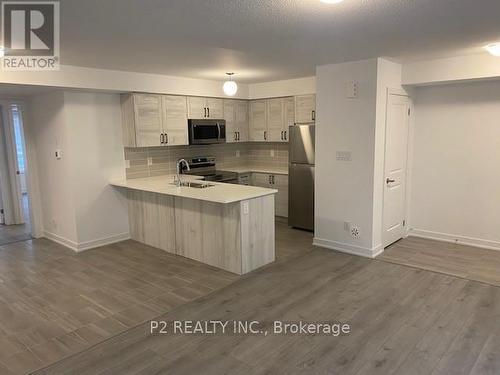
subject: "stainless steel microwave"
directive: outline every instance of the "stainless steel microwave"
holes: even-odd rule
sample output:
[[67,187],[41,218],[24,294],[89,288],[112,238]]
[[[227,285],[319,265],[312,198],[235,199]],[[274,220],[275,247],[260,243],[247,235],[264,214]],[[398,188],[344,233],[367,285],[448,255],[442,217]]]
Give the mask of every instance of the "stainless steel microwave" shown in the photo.
[[225,120],[207,119],[188,119],[189,145],[201,145],[222,143],[226,143],[226,124]]

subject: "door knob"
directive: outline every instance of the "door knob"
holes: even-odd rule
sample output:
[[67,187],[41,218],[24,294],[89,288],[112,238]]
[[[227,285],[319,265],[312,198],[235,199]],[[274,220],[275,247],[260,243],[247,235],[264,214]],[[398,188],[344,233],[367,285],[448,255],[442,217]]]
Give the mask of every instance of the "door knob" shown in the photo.
[[396,182],[395,181],[394,179],[387,178],[386,181],[387,184],[392,183]]

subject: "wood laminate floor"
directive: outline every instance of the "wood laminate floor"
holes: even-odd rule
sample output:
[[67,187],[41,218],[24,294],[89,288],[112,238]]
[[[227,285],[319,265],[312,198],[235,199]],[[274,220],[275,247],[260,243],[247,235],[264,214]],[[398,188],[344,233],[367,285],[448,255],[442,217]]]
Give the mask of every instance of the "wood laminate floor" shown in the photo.
[[436,241],[414,237],[409,237],[399,241],[387,248],[383,254],[376,259],[381,260],[442,273],[499,286],[500,286],[500,252],[468,246]]
[[[160,315],[190,301],[213,292],[237,280],[239,276],[132,241],[127,241],[76,254],[66,248],[48,240],[41,239],[8,244],[0,247],[0,374],[21,374],[46,366]],[[289,229],[283,224],[277,224],[278,232],[276,237],[278,263],[312,251],[312,234]],[[294,243],[290,246],[286,246],[287,239],[293,239]]]
[[237,276],[181,257],[177,257],[133,241],[127,241],[78,254],[50,241],[42,239],[0,246],[0,374],[23,373],[45,366],[159,315],[189,301],[212,292],[234,281]]
[[371,260],[318,248],[312,248],[302,255],[292,249],[311,240],[306,232],[290,232],[294,236],[287,240],[286,229],[277,226],[277,241],[280,252],[288,253],[288,257],[239,279],[209,295],[183,305],[161,316],[162,320],[260,320],[268,330],[274,320],[321,322],[341,321],[350,323],[352,332],[339,338],[326,335],[192,335],[150,334],[149,323],[142,324],[42,370],[36,374],[292,374],[422,375],[427,374],[473,375],[500,374],[500,288],[470,280],[377,260]]

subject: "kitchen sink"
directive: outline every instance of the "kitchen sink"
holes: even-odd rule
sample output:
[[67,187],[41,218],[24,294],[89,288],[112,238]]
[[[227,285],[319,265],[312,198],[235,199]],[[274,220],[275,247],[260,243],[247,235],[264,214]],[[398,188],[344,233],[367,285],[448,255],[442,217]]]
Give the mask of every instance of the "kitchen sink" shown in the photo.
[[[210,184],[206,182],[190,181],[182,181],[181,180],[180,187],[188,187],[201,189],[215,186],[214,184]],[[176,184],[174,181],[173,185],[177,185]]]

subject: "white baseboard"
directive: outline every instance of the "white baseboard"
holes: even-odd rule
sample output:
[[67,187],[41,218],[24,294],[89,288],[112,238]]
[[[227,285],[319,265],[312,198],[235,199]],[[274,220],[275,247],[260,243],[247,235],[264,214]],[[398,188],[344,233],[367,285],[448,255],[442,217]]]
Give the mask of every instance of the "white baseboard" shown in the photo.
[[374,258],[381,254],[384,250],[381,244],[373,248],[367,248],[335,241],[327,240],[314,237],[313,241],[313,245],[338,251],[354,255],[370,258]]
[[47,231],[43,231],[43,237],[44,237],[59,244],[64,246],[76,252],[78,251],[78,244],[75,242],[58,235]]
[[454,243],[487,249],[500,251],[500,242],[457,235],[451,234],[442,233],[412,228],[409,232],[409,236],[417,237],[435,240],[445,242]]
[[55,242],[67,247],[76,252],[80,252],[122,241],[130,239],[130,233],[123,233],[95,240],[78,243],[65,238],[50,232],[44,230],[44,237]]

